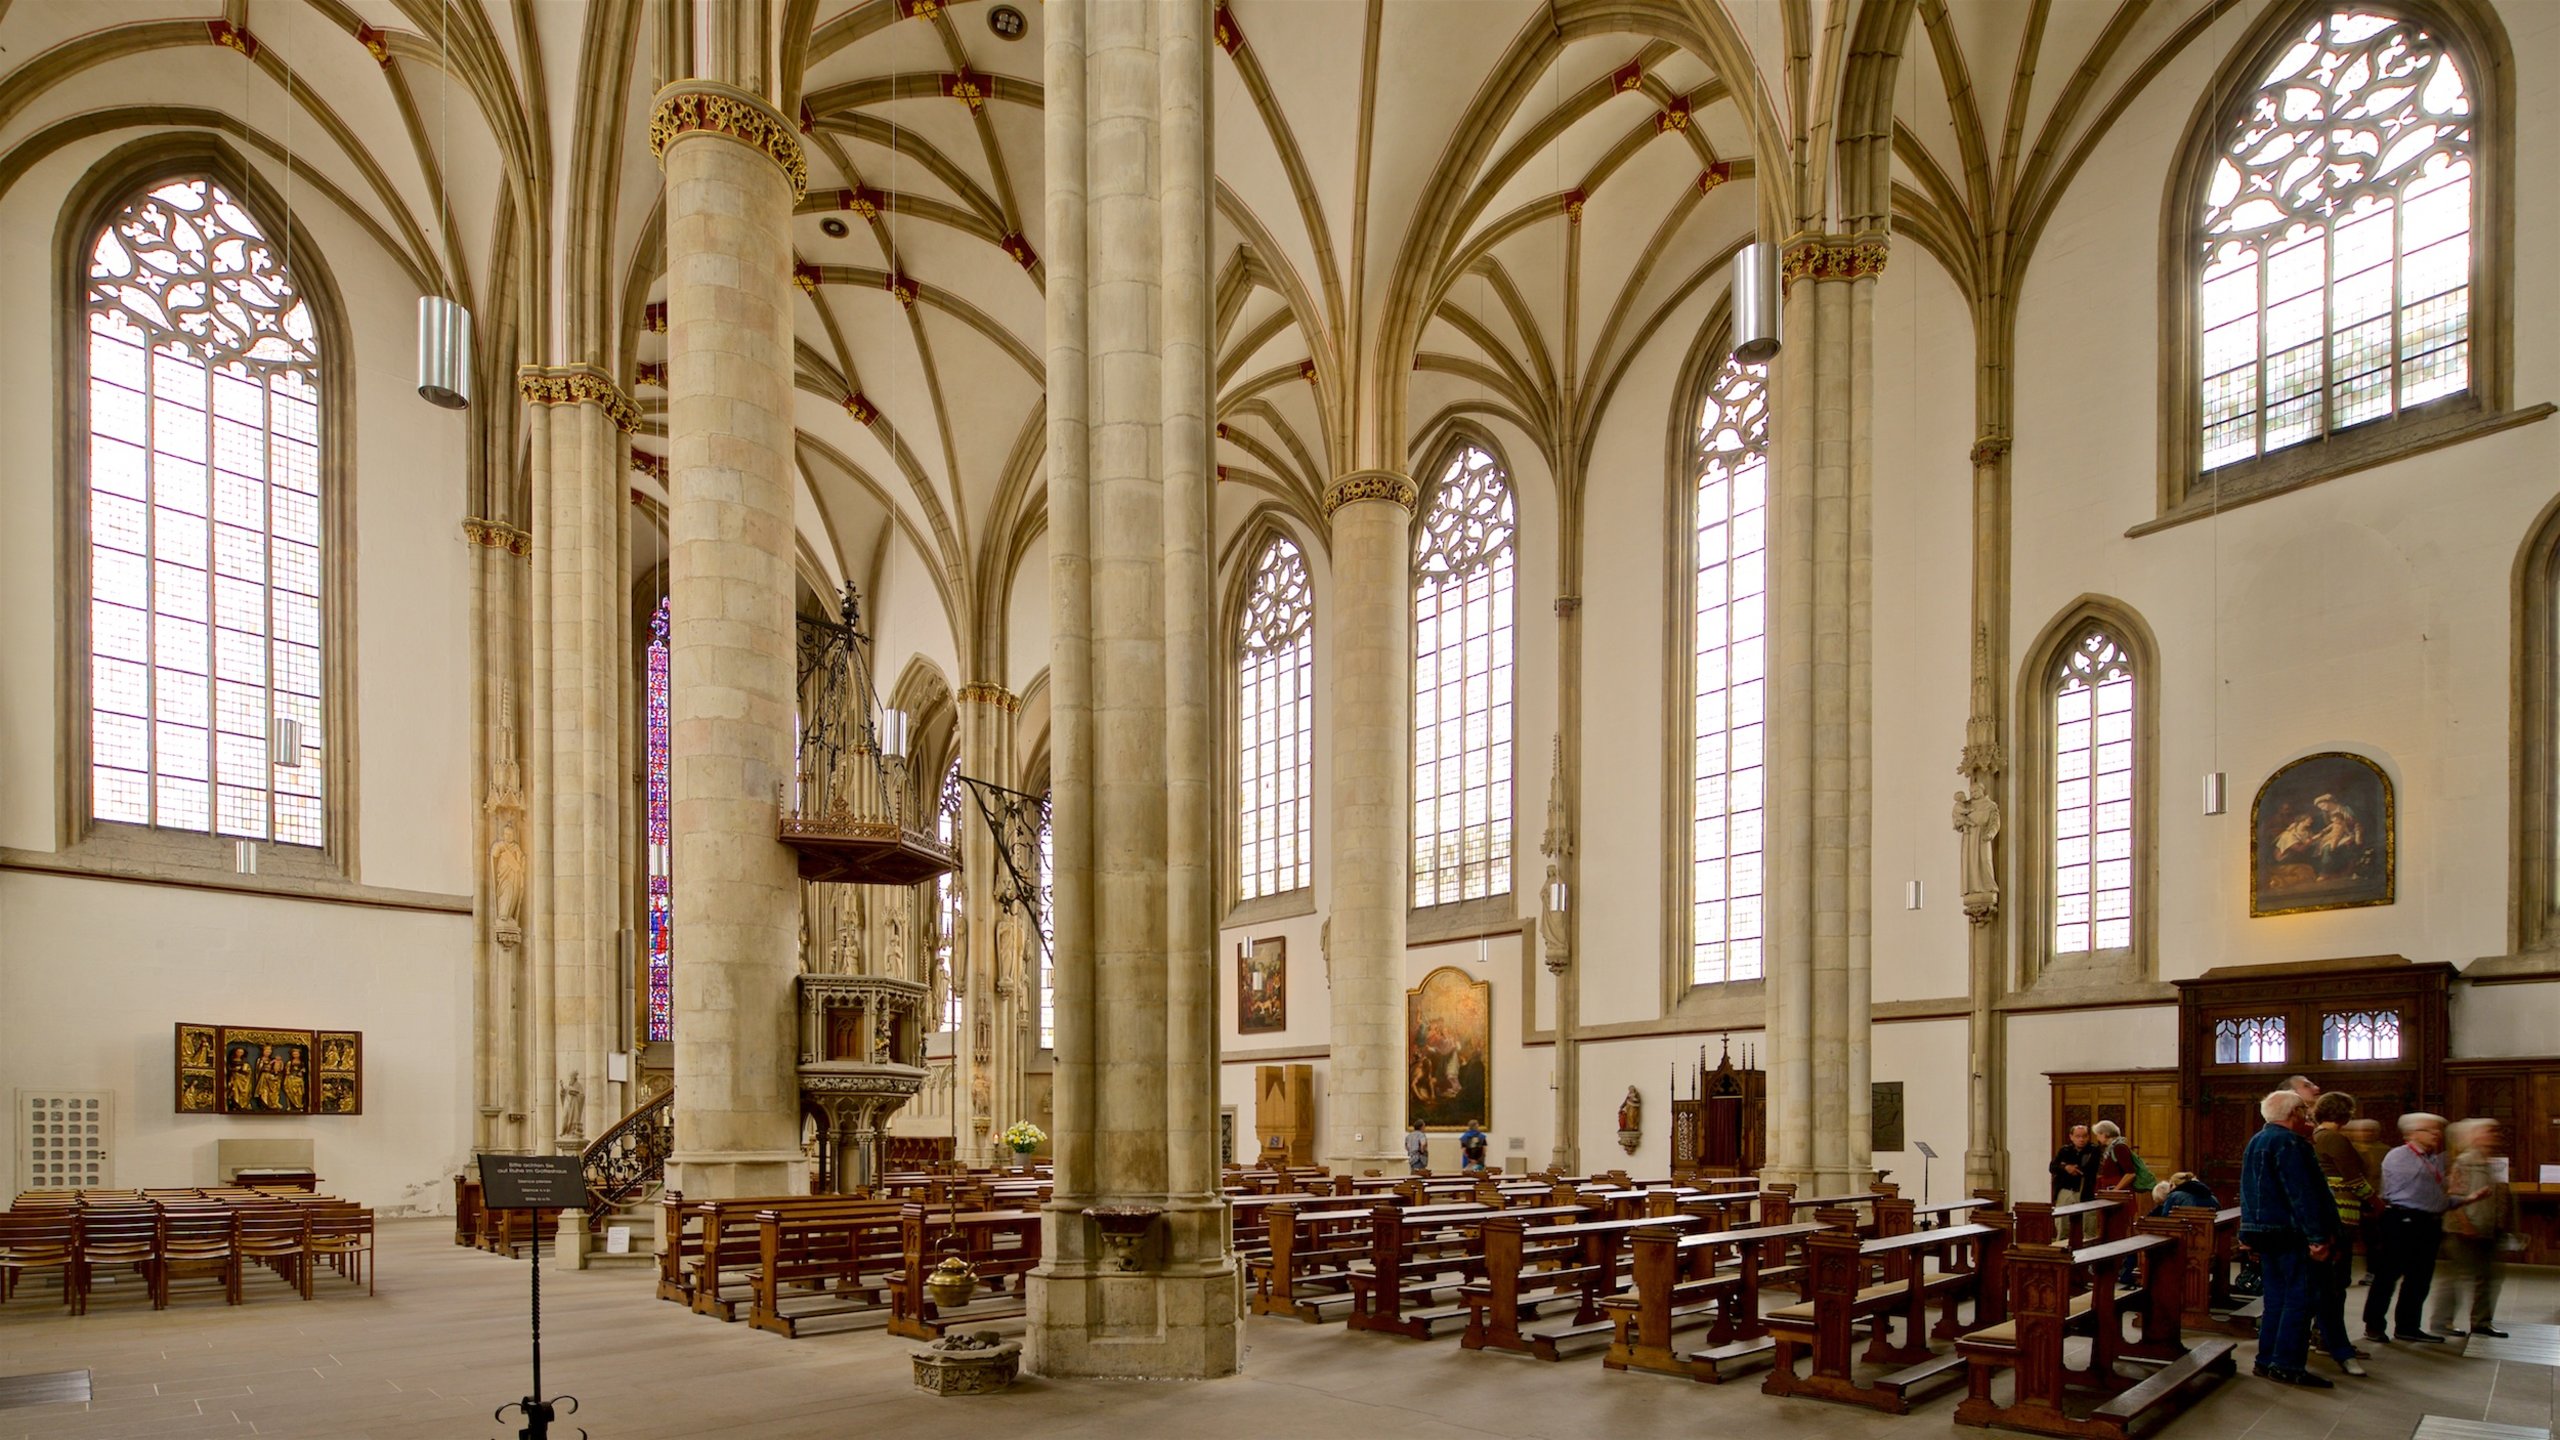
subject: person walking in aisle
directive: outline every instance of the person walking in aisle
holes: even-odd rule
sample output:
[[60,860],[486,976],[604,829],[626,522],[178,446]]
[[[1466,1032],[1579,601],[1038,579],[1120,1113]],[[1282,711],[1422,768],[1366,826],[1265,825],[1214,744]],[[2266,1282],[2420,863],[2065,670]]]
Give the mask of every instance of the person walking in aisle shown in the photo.
[[2307,1371],[2307,1356],[2318,1285],[2315,1268],[2328,1259],[2337,1240],[2337,1214],[2308,1137],[2313,1128],[2308,1106],[2290,1089],[2270,1093],[2260,1102],[2264,1127],[2247,1145],[2241,1165],[2241,1241],[2260,1257],[2264,1281],[2254,1373],[2282,1384],[2315,1388],[2334,1388],[2333,1382]]
[[[2501,1254],[2511,1227],[2510,1194],[2497,1169],[2504,1139],[2498,1123],[2490,1119],[2467,1119],[2448,1127],[2448,1147],[2451,1157],[2449,1189],[2472,1197],[2444,1214],[2444,1255],[2454,1263],[2455,1272],[2433,1291],[2428,1328],[2439,1334],[2508,1337],[2492,1324],[2501,1281]],[[2467,1277],[2472,1288],[2468,1331],[2451,1327],[2457,1282]]]
[[[2380,1190],[2384,1206],[2378,1251],[2370,1258],[2375,1270],[2363,1313],[2366,1340],[2442,1344],[2445,1337],[2423,1329],[2422,1322],[2440,1246],[2444,1211],[2480,1198],[2472,1194],[2457,1196],[2448,1189],[2441,1153],[2446,1120],[2439,1115],[2412,1111],[2398,1118],[2402,1143],[2383,1159]],[[2385,1333],[2386,1321],[2394,1325],[2394,1333]]]

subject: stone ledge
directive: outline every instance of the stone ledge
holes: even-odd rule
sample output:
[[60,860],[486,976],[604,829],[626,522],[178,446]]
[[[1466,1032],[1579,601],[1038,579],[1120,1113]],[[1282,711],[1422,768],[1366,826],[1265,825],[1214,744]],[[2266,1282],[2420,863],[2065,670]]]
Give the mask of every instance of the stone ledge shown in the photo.
[[194,889],[256,897],[468,916],[474,911],[472,896],[372,886],[314,876],[257,874],[243,875],[225,870],[86,855],[78,851],[52,852],[0,848],[0,871]]
[[2538,950],[2509,955],[2481,957],[2459,971],[2459,980],[2475,985],[2488,985],[2560,982],[2560,950]]

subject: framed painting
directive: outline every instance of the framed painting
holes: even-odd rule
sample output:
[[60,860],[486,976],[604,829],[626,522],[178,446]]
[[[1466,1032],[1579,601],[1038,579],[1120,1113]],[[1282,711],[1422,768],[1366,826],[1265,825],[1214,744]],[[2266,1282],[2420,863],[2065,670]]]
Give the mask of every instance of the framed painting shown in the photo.
[[312,1031],[221,1027],[218,1044],[222,1067],[219,1096],[223,1113],[237,1115],[295,1115],[312,1113],[315,1094],[314,1036]]
[[317,1081],[312,1113],[322,1114],[354,1115],[362,1113],[362,1032],[319,1031],[317,1035]]
[[1430,972],[1419,985],[1408,990],[1406,1071],[1409,1124],[1436,1131],[1459,1131],[1474,1123],[1490,1127],[1490,982],[1474,979],[1456,967],[1443,966]]
[[2251,811],[2250,914],[2254,917],[2392,904],[2396,874],[2396,824],[2391,780],[2369,758],[2346,752],[2325,752],[2302,757],[2281,767],[2260,788]]
[[175,1027],[175,1111],[179,1114],[218,1114],[221,1109],[220,1100],[218,1031],[216,1026],[178,1022]]
[[1285,937],[1269,937],[1252,941],[1249,947],[1239,947],[1237,959],[1238,1030],[1240,1034],[1275,1033],[1286,1029]]

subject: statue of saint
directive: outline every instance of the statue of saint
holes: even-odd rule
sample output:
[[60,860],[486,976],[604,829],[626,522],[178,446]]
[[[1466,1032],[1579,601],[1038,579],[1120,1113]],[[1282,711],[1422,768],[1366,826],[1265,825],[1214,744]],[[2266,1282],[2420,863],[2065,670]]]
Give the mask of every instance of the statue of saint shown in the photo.
[[1640,1139],[1643,1104],[1639,1090],[1631,1084],[1617,1110],[1617,1128],[1621,1145],[1632,1153]]
[[581,1072],[573,1071],[560,1083],[558,1107],[560,1118],[560,1134],[564,1139],[583,1136],[583,1117],[584,1095]]
[[1561,974],[1569,962],[1570,950],[1565,913],[1553,907],[1548,899],[1562,882],[1561,866],[1551,860],[1546,869],[1547,884],[1541,893],[1541,907],[1538,924],[1544,963],[1551,972]]
[[491,933],[501,946],[512,948],[521,941],[522,913],[527,883],[527,860],[522,831],[526,811],[519,764],[511,758],[498,762],[494,783],[483,807],[490,816],[492,838],[489,851],[491,871]]
[[998,998],[1012,998],[1022,987],[1028,925],[1019,906],[1009,906],[999,916],[996,933],[997,961],[995,988]]
[[1961,876],[1962,900],[1966,914],[1978,923],[1986,923],[1998,906],[1998,885],[1993,845],[2001,829],[2001,812],[1979,773],[1969,777],[1967,790],[1955,793],[1951,820],[1952,826],[1961,836]]

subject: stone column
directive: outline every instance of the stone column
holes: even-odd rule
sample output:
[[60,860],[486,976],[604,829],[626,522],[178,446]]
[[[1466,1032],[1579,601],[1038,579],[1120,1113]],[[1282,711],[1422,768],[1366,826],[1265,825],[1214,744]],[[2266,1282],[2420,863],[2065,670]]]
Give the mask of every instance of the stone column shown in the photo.
[[1789,241],[1784,254],[1786,346],[1777,365],[1779,487],[1772,501],[1776,684],[1771,719],[1773,841],[1768,861],[1773,940],[1769,971],[1770,1133],[1768,1179],[1834,1193],[1871,1180],[1869,1118],[1871,735],[1870,655],[1871,327],[1873,283],[1886,254],[1881,236],[1808,236]]
[[[1000,944],[1008,879],[1002,847],[975,793],[964,790],[960,820],[965,926],[955,951],[954,980],[963,996],[963,1019],[957,1061],[961,1068],[960,1096],[965,1107],[959,1129],[961,1158],[973,1164],[1011,1164],[1013,1155],[997,1138],[1015,1119],[1026,1118],[1020,1105],[1021,1053],[1017,1035],[1021,1004],[1020,987],[1001,972]],[[1008,786],[1014,777],[1014,722],[1021,700],[998,683],[981,680],[962,685],[958,697],[962,774]],[[980,1092],[986,1097],[983,1107],[974,1102]]]
[[1323,1161],[1340,1174],[1403,1165],[1406,932],[1410,909],[1412,640],[1411,524],[1419,493],[1409,477],[1384,469],[1347,474],[1327,491],[1322,503],[1332,526],[1335,624],[1332,699],[1331,1025]]
[[793,588],[791,208],[806,179],[794,126],[759,95],[709,79],[679,80],[658,95],[650,133],[666,174],[669,319],[671,758],[675,901],[685,937],[674,977],[677,1152],[669,1158],[668,1185],[694,1197],[804,1191],[793,1044],[797,885],[794,858],[776,839],[778,795],[791,776],[796,683]]
[[1210,1087],[1215,1064],[1213,945],[1206,882],[1211,620],[1207,583],[1211,374],[1208,0],[1059,0],[1048,8],[1045,109],[1047,156],[1054,855],[1059,1022],[1054,1195],[1046,1208],[1042,1262],[1030,1279],[1027,1364],[1045,1375],[1204,1377],[1233,1373],[1240,1357],[1235,1271],[1217,1179]]
[[[1998,1003],[2005,987],[2005,930],[2001,922],[2001,796],[2005,765],[2003,708],[2008,627],[2008,434],[2002,429],[1987,430],[1972,448],[1975,512],[1973,547],[1975,639],[1972,648],[1971,706],[1959,771],[1967,783],[1957,811],[1957,827],[1966,850],[1964,874],[1978,877],[1962,897],[1969,937],[1968,1094],[1965,1182],[1968,1189],[2007,1187],[2007,1160],[2002,1121],[2004,1062]],[[2005,365],[1994,359],[1986,393],[2005,381]],[[2005,348],[1986,340],[1996,358]]]
[[529,867],[534,843],[528,820],[517,684],[523,617],[523,594],[530,535],[501,519],[473,516],[462,527],[472,547],[477,625],[473,643],[480,681],[475,700],[475,765],[484,778],[474,831],[476,852],[475,991],[478,998],[476,1146],[488,1154],[524,1150],[521,1045],[524,997],[521,987],[530,921]]

